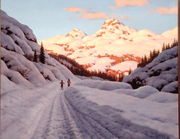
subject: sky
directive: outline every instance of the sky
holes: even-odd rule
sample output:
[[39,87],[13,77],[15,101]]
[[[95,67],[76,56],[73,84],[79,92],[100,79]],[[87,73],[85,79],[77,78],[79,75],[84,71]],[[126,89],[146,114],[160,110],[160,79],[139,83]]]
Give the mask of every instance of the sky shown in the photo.
[[72,29],[77,28],[89,35],[94,33],[99,30],[105,20],[109,18],[115,18],[124,24],[138,30],[143,29],[147,29],[152,31],[156,33],[161,33],[165,31],[173,28],[177,26],[177,0],[1,0],[1,9],[5,11],[8,15],[16,19],[20,22],[27,25],[32,29],[38,40],[46,39],[54,36],[59,35],[66,34],[72,30]]

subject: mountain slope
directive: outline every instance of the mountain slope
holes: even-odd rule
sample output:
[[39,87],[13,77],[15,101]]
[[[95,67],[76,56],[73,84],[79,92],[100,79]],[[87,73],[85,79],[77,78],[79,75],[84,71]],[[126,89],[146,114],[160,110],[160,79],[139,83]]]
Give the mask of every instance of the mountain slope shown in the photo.
[[177,64],[178,58],[178,51],[177,46],[176,46],[172,48],[164,51],[157,56],[153,61],[142,68],[138,68],[128,76],[123,79],[123,81],[128,83],[132,84],[133,88],[137,88],[144,85],[149,85],[154,87],[158,89],[159,90],[166,92],[178,93],[178,68]]
[[[43,64],[39,62],[33,62],[33,59],[35,50],[38,56],[40,52],[40,47],[37,43],[36,38],[29,27],[20,23],[14,19],[8,16],[5,12],[1,11],[1,18],[2,20],[1,29],[1,74],[2,82],[8,83],[9,85],[16,86],[22,86],[29,87],[40,86],[52,81],[63,79],[71,78],[75,78],[71,72],[69,70],[54,59],[52,58],[46,53],[45,54],[46,63],[44,64]],[[3,92],[10,87],[3,86],[1,91]]]
[[[52,52],[67,56],[73,59],[77,62],[82,65],[87,69],[91,71],[103,71],[110,70],[114,72],[115,74],[123,72],[127,72],[129,69],[134,70],[137,66],[141,59],[141,57],[148,53],[154,49],[161,50],[163,43],[168,43],[172,41],[177,38],[177,29],[167,32],[163,34],[156,34],[148,30],[144,29],[139,31],[125,25],[117,20],[112,18],[105,21],[101,28],[95,33],[91,35],[87,35],[81,31],[77,29],[72,30],[71,32],[66,35],[61,35],[50,38],[46,40],[42,40],[46,50],[52,51]],[[124,67],[124,64],[129,65],[126,67]],[[124,68],[121,69],[122,65]],[[98,65],[101,63],[101,66]]]
[[168,38],[173,36],[177,36],[178,32],[178,27],[175,27],[174,29],[166,31],[163,33],[161,34],[164,36]]

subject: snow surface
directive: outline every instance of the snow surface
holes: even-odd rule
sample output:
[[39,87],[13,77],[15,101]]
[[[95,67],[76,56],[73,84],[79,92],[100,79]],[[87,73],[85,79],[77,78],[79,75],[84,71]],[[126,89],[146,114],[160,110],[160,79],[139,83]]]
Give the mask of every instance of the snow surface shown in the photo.
[[[33,88],[30,89],[26,88],[17,88],[9,79],[4,79],[3,83],[7,84],[2,91],[1,98],[2,105],[1,108],[1,118],[3,119],[1,122],[1,137],[4,139],[11,139],[12,137],[15,139],[43,139],[62,138],[66,139],[70,138],[87,139],[111,138],[138,139],[178,139],[178,95],[158,92],[157,90],[147,86],[142,89],[135,90],[133,93],[137,93],[138,95],[132,95],[132,89],[124,89],[126,88],[131,88],[123,82],[122,85],[115,89],[116,83],[110,82],[102,83],[104,87],[101,90],[96,84],[97,81],[92,80],[90,81],[95,82],[88,87],[90,80],[73,81],[74,85],[61,91],[59,82],[52,82],[43,87]],[[148,90],[149,95],[141,97],[144,91],[145,95]],[[104,89],[107,85],[109,89]],[[8,92],[6,88],[11,88]]]
[[[165,133],[173,135],[177,137],[178,135],[178,103],[177,105],[178,99],[178,95],[176,95],[168,93],[160,92],[156,89],[152,87],[148,86],[140,88],[136,90],[128,89],[120,89],[114,90],[114,88],[109,88],[107,92],[107,90],[93,89],[98,87],[94,84],[94,87],[89,87],[88,85],[84,87],[80,86],[79,87],[76,91],[72,91],[71,96],[74,92],[80,95],[83,95],[83,97],[80,97],[78,102],[81,103],[81,99],[85,98],[93,102],[102,106],[110,106],[114,108],[119,109],[121,112],[121,116],[122,116],[127,119],[134,123],[152,128]],[[83,79],[83,83],[85,82]],[[106,87],[106,85],[103,86]],[[176,130],[173,129],[176,128]]]
[[131,69],[131,70],[135,70],[137,67],[137,65],[138,63],[134,61],[124,61],[126,62],[122,62],[111,67],[111,69],[115,70],[126,71],[127,71]]
[[146,85],[149,85],[154,87],[160,90],[162,89],[163,92],[171,92],[176,91],[177,87],[178,87],[177,80],[178,72],[177,59],[178,53],[177,46],[170,49],[164,51],[157,56],[153,61],[142,68],[138,68],[128,76],[123,79],[123,82],[127,82],[131,83],[133,80],[134,79],[138,77],[146,82]]
[[115,82],[100,80],[95,80],[85,79],[87,80],[83,80],[83,82],[79,82],[75,84],[81,86],[87,86],[93,88],[95,88],[103,90],[109,90],[122,89],[120,88],[127,89],[132,89],[132,88],[129,84],[125,83]]

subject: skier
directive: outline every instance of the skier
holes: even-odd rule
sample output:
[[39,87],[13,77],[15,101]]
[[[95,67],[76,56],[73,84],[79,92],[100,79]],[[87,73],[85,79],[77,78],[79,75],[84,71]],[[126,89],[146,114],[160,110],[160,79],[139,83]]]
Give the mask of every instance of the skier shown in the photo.
[[68,79],[67,82],[68,87],[69,87],[71,83],[70,79]]
[[63,85],[65,84],[62,79],[60,83],[61,87],[61,90],[63,90]]

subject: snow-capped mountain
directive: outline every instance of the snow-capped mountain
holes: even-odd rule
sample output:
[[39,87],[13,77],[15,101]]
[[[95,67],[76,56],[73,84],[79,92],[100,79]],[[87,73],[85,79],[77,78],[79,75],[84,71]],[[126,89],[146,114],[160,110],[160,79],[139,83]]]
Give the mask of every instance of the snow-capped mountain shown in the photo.
[[123,81],[131,84],[135,88],[145,85],[149,85],[162,91],[167,92],[178,93],[178,63],[177,65],[178,57],[178,51],[177,46],[176,46],[172,48],[164,51],[157,56],[153,61],[142,68],[138,68],[128,76],[123,79]]
[[[74,78],[73,74],[65,67],[57,62],[55,59],[51,58],[46,52],[45,55],[46,62],[47,63],[43,64],[39,62],[33,62],[33,59],[35,50],[38,56],[40,52],[40,47],[37,43],[36,38],[30,28],[20,23],[14,19],[8,16],[5,12],[1,11],[1,46],[1,76],[2,82],[6,82],[6,84],[10,84],[13,86],[18,86],[31,87],[40,86],[48,82],[63,79],[70,78]],[[3,83],[2,90],[0,91],[5,91],[6,89],[11,89],[9,86],[8,88]]]
[[177,28],[174,29],[163,34],[157,34],[145,29],[143,30],[136,30],[132,28],[127,26],[115,19],[112,18],[105,21],[101,28],[94,34],[88,36],[88,35],[77,29],[72,30],[71,32],[66,35],[61,35],[50,38],[46,40],[42,40],[43,43],[46,50],[50,50],[55,53],[65,55],[75,60],[89,70],[94,71],[92,70],[107,71],[124,72],[130,70],[128,69],[134,70],[141,59],[140,58],[154,49],[161,50],[163,43],[168,43],[172,41],[177,38]]
[[110,38],[116,40],[121,38],[126,40],[127,39],[128,41],[128,37],[127,36],[134,32],[136,32],[136,30],[134,30],[134,29],[124,25],[124,24],[113,18],[111,19],[109,19],[105,21],[100,30],[95,33],[96,35],[96,37],[104,37],[105,39],[109,38],[110,40]]

